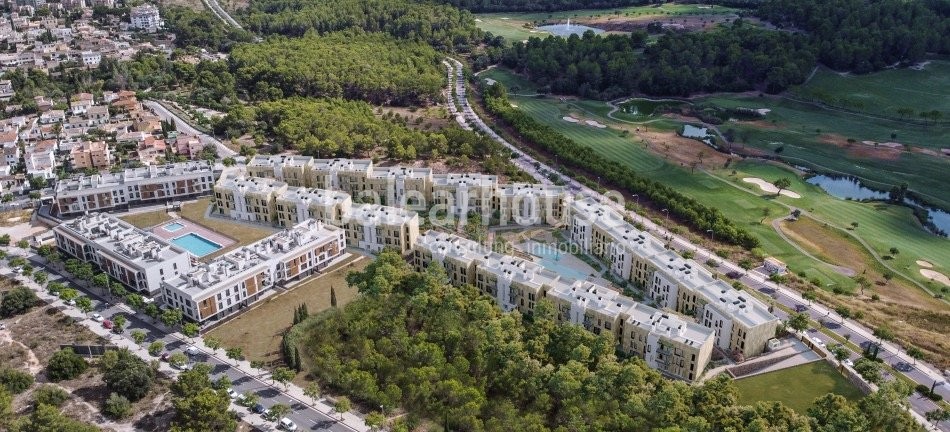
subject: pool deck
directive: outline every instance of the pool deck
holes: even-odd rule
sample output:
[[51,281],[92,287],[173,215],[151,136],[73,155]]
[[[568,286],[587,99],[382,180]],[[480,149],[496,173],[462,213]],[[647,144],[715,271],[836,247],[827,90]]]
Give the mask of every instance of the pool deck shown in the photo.
[[[150,229],[150,232],[161,238],[169,241],[192,233],[204,238],[219,245],[223,249],[235,244],[235,240],[186,219],[178,218],[163,223]],[[171,231],[165,229],[165,226],[176,223],[184,226]]]

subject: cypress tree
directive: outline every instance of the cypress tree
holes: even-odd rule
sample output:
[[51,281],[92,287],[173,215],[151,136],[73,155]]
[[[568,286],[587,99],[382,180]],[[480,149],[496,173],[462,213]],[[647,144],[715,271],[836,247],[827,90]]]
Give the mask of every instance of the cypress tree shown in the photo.
[[331,307],[336,308],[337,306],[337,300],[335,292],[335,290],[332,285],[331,287],[330,294],[330,299]]

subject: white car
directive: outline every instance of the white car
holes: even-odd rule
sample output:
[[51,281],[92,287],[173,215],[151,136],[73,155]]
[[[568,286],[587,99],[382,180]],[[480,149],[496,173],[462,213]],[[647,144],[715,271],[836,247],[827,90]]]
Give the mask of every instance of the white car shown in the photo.
[[75,306],[76,303],[74,299],[71,299],[65,302],[65,303],[70,306]]
[[811,337],[811,338],[815,344],[821,347],[824,347],[825,345],[823,341],[820,338],[816,337]]
[[91,315],[91,319],[94,321],[98,322],[102,322],[103,318],[99,313],[94,313]]
[[197,355],[201,352],[194,346],[190,346],[184,350],[187,355],[192,356]]
[[296,431],[298,428],[296,424],[292,421],[286,417],[282,417],[279,422],[280,428],[281,428],[288,431]]
[[239,394],[234,390],[230,388],[227,391],[228,396],[232,399],[237,399],[239,398]]
[[844,365],[851,367],[855,366],[854,365],[851,359],[845,359],[843,362]]

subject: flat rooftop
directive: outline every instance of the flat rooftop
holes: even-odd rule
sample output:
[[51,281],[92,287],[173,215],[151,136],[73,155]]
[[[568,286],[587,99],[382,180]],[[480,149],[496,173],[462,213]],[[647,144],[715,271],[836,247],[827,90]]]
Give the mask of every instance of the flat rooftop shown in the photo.
[[91,213],[60,224],[57,228],[67,231],[76,236],[87,239],[99,245],[103,250],[122,258],[124,262],[143,268],[148,267],[181,255],[189,256],[187,251],[156,236],[110,215],[102,213]]
[[779,320],[776,316],[769,312],[765,304],[750,295],[737,290],[725,281],[718,280],[697,289],[698,294],[703,297],[708,304],[712,305],[726,315],[743,324],[747,327],[752,327]]
[[341,171],[361,171],[365,172],[370,170],[373,166],[372,160],[368,159],[348,159],[338,158],[336,159],[314,159],[313,164],[313,169],[319,171],[328,171],[332,172]]
[[189,161],[180,163],[133,168],[124,170],[118,173],[104,173],[88,176],[78,176],[57,182],[56,189],[56,195],[92,189],[116,187],[127,184],[155,179],[161,181],[174,180],[182,177],[190,178],[207,174],[213,177],[214,173],[214,167],[209,161]]
[[430,252],[434,258],[441,261],[447,258],[453,259],[457,261],[470,262],[478,260],[490,252],[488,248],[472,240],[461,237],[457,235],[432,230],[428,230],[417,238],[416,247],[423,249]]
[[566,188],[562,186],[538,184],[516,183],[499,185],[499,195],[503,197],[524,196],[533,196],[558,198],[565,194]]
[[477,173],[450,173],[446,174],[437,174],[433,175],[433,182],[434,186],[456,186],[483,187],[492,187],[496,185],[498,181],[497,176]]
[[351,209],[350,214],[344,216],[345,221],[356,221],[361,224],[366,225],[382,224],[393,225],[400,225],[417,218],[416,212],[404,209],[376,204],[354,204]]
[[284,192],[276,197],[276,202],[281,202],[299,204],[304,204],[308,206],[312,204],[326,206],[343,203],[351,199],[349,194],[343,192],[330,190],[312,188],[296,187],[288,187]]
[[705,342],[713,338],[715,334],[714,330],[703,326],[699,324],[682,318],[676,315],[661,311],[645,305],[638,303],[627,311],[628,317],[626,322],[631,325],[636,326],[649,332],[686,345],[696,347],[702,346]]
[[397,179],[401,178],[406,179],[430,179],[432,176],[432,170],[429,168],[418,168],[398,166],[394,166],[390,167],[373,167],[369,175],[370,178],[379,179],[387,178],[390,179]]
[[309,156],[295,155],[263,155],[257,154],[247,164],[248,167],[282,167],[286,166],[293,167],[304,167],[313,163],[314,158]]
[[245,176],[241,173],[231,173],[221,177],[215,187],[218,187],[239,192],[243,194],[254,194],[261,195],[273,193],[281,191],[287,188],[287,184],[276,179]]

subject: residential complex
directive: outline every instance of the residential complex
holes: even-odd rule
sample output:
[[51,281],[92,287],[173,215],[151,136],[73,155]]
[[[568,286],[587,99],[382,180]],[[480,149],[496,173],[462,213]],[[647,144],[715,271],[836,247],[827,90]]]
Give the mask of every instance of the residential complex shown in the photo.
[[506,311],[518,310],[522,313],[532,313],[539,299],[548,299],[554,304],[558,322],[580,325],[596,334],[608,335],[623,352],[644,358],[648,364],[669,376],[688,381],[696,381],[706,368],[715,344],[715,330],[636,302],[614,290],[591,282],[565,278],[531,261],[490,251],[476,242],[453,235],[428,230],[415,245],[410,262],[421,272],[435,263],[444,268],[450,282],[456,285],[471,285],[492,298]]
[[117,218],[103,213],[93,213],[63,223],[53,228],[57,245],[63,252],[84,262],[94,263],[103,271],[133,290],[149,297],[153,297],[161,294],[161,283],[167,279],[173,278],[190,270],[191,266],[191,256],[183,249]]
[[136,205],[186,199],[211,193],[215,183],[216,172],[213,165],[206,161],[191,161],[174,164],[127,169],[117,173],[107,173],[76,177],[57,182],[55,189],[55,204],[59,215],[66,216],[75,215],[90,211],[103,211],[129,207]]
[[130,18],[131,28],[142,30],[151,33],[156,31],[162,27],[163,25],[158,8],[150,4],[143,4],[143,5],[132,7],[130,14]]
[[165,304],[182,310],[185,316],[194,321],[204,324],[222,319],[259,300],[267,290],[275,286],[304,278],[324,268],[343,253],[345,247],[344,230],[310,219],[253,243],[229,252],[206,263],[197,263],[186,272],[165,280],[161,287]]

